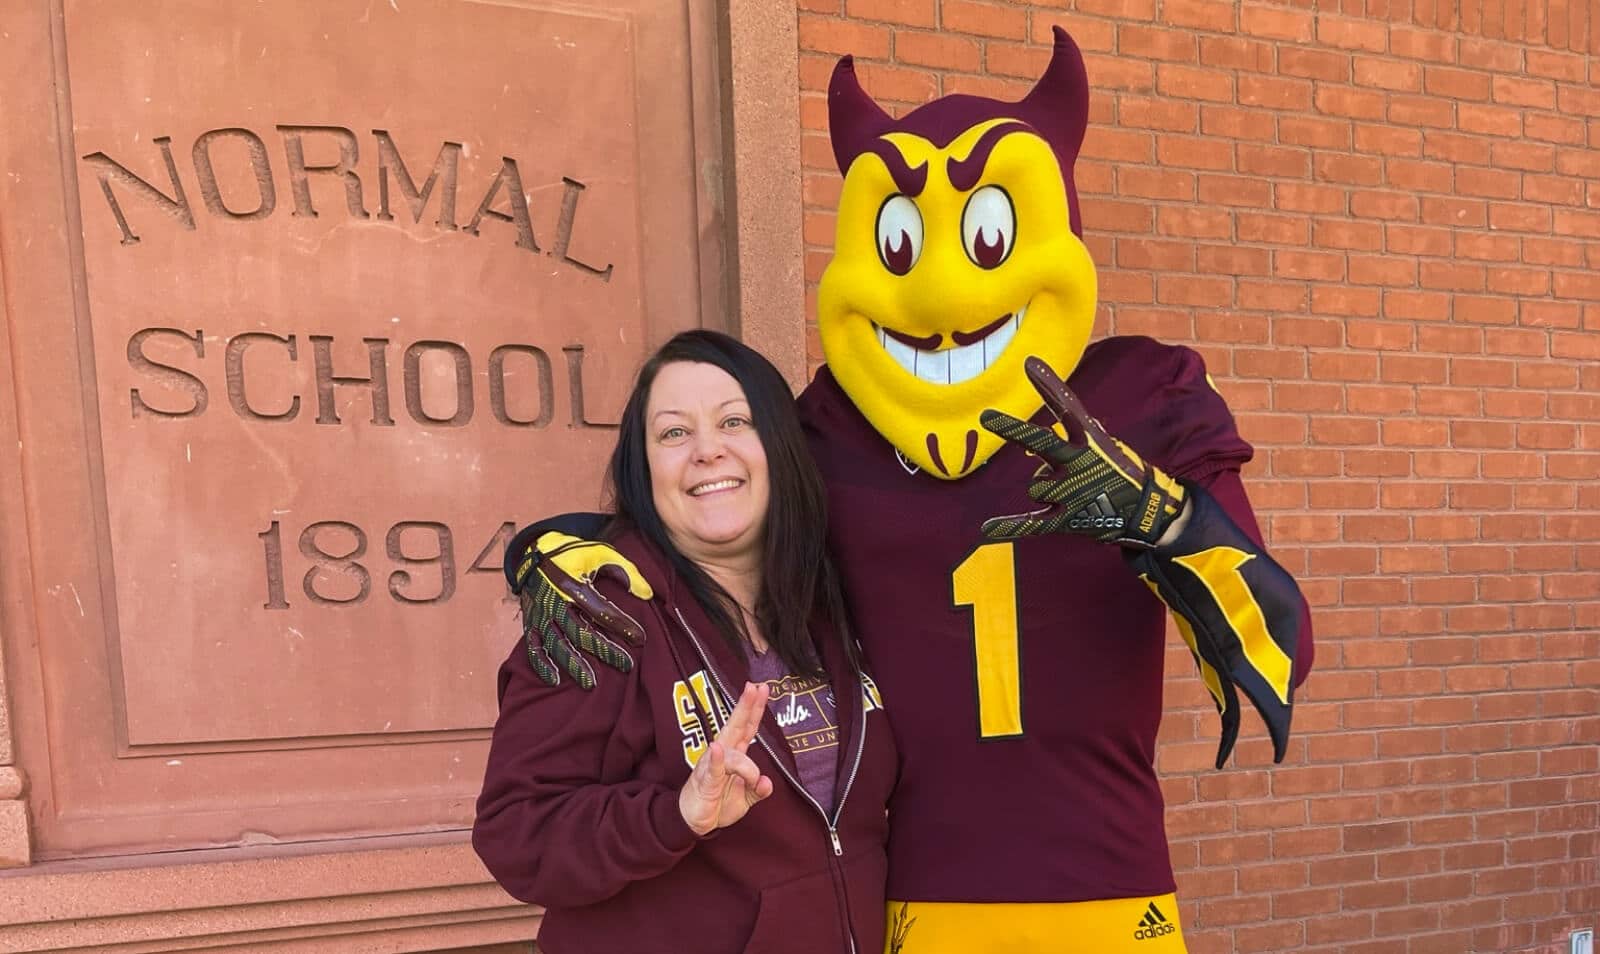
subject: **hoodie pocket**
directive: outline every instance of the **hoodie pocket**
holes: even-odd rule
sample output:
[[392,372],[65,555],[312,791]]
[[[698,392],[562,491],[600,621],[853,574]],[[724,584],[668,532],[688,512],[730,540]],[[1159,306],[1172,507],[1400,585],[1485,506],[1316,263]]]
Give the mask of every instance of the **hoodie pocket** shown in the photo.
[[816,952],[820,954],[831,952],[849,952],[850,944],[845,935],[847,927],[831,872],[823,871],[762,889],[755,923],[744,949],[747,954],[785,954],[796,951]]

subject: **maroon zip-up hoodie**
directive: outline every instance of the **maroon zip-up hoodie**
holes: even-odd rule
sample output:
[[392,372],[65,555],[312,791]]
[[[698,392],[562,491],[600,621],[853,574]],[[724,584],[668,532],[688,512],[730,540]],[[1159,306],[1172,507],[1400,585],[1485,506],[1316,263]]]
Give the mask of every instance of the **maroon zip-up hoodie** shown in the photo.
[[659,555],[631,532],[612,543],[646,575],[657,595],[646,606],[607,581],[599,589],[638,614],[647,634],[630,674],[607,672],[589,692],[567,679],[552,689],[533,674],[520,639],[499,672],[500,707],[473,832],[473,847],[498,882],[516,898],[547,907],[538,942],[550,954],[778,951],[877,953],[883,949],[888,797],[896,776],[896,752],[885,716],[869,698],[836,633],[821,623],[812,625],[838,702],[839,760],[835,806],[820,806],[798,785],[794,759],[770,710],[749,753],[775,788],[738,823],[698,839],[678,813],[678,793],[748,678],[748,662],[722,637]]

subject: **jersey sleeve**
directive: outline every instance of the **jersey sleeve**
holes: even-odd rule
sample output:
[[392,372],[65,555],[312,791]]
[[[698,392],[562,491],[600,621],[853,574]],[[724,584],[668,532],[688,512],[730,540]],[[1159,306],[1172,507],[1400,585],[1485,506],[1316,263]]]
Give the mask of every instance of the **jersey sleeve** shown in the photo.
[[1240,435],[1228,405],[1212,381],[1199,354],[1188,347],[1161,346],[1161,353],[1151,355],[1152,363],[1161,369],[1147,395],[1147,412],[1140,421],[1139,434],[1123,438],[1174,477],[1202,484],[1219,472],[1239,469],[1253,457],[1253,447]]

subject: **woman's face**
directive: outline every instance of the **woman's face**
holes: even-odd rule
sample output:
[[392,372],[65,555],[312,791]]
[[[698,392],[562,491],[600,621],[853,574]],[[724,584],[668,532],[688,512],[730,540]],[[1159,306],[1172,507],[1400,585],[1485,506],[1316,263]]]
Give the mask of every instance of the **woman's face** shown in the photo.
[[691,560],[737,557],[759,551],[769,498],[766,452],[753,424],[749,405],[738,381],[716,366],[695,362],[675,362],[659,368],[646,403],[645,440],[655,506],[674,543]]

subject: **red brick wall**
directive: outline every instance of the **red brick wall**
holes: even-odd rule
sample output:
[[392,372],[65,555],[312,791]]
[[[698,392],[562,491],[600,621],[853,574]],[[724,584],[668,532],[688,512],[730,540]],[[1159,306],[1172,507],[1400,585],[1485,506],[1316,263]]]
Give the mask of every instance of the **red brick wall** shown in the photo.
[[1160,768],[1191,951],[1564,952],[1568,930],[1600,921],[1600,764],[1600,144],[1600,16],[1592,1],[1384,0],[1237,4],[1212,0],[1063,0],[1033,5],[949,0],[799,0],[808,278],[814,286],[829,253],[838,183],[826,137],[825,84],[837,54],[856,53],[866,88],[897,112],[948,92],[1021,96],[1046,64],[1051,24],[1066,26],[1087,53],[1093,118],[1077,173],[1091,252],[1101,269],[1100,332],[1145,333],[1200,348],[1258,453],[1247,475],[1277,556],[1298,575],[1315,609],[1318,666],[1302,695],[1287,764],[1271,769],[1258,721],[1249,713],[1239,767],[1210,772],[1218,726],[1184,652],[1172,652]]

